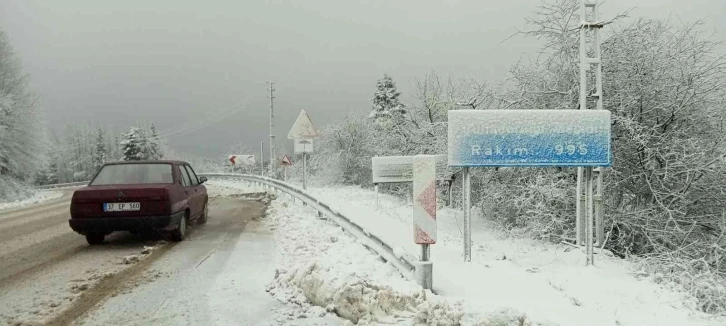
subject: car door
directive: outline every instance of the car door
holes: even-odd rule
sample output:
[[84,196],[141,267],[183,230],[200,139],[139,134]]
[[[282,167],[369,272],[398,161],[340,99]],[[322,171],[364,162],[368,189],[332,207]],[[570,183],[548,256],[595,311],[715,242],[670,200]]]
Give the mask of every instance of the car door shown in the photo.
[[178,166],[181,177],[182,183],[187,200],[188,205],[190,209],[190,213],[191,217],[195,217],[199,212],[200,208],[197,207],[196,199],[195,196],[194,187],[187,171],[184,167],[184,165],[180,165]]
[[189,165],[185,165],[189,173],[190,177],[192,181],[195,185],[195,193],[198,198],[198,203],[200,210],[204,211],[204,206],[207,202],[208,196],[206,190],[206,188],[199,179],[192,167]]
[[194,204],[197,209],[196,214],[195,212],[195,217],[197,217],[202,213],[204,202],[203,196],[200,190],[200,183],[197,177],[193,172],[189,165],[182,165],[189,177],[191,186],[190,195],[193,198]]

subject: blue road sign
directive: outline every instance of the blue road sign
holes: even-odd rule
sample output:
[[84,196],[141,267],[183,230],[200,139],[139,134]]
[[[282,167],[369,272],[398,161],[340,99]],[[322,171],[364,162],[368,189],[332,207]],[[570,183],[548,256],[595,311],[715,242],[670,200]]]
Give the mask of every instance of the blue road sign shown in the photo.
[[610,112],[606,110],[454,110],[448,112],[448,152],[449,166],[517,166],[521,167],[546,166],[611,166],[611,129]]

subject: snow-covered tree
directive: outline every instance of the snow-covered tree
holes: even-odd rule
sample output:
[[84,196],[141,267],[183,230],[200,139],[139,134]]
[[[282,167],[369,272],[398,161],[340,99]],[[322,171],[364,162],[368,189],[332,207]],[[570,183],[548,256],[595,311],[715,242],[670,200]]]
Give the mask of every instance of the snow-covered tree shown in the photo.
[[146,147],[145,150],[145,155],[148,159],[153,160],[157,160],[163,158],[163,154],[161,150],[160,140],[155,127],[153,123],[150,127],[150,135],[145,143]]
[[[0,30],[0,175],[4,175],[21,180],[26,180],[42,167],[41,159],[43,135],[41,131],[40,119],[36,107],[36,97],[31,90],[28,76],[22,72],[20,60],[13,50],[5,33]],[[4,187],[0,183],[0,188]]]
[[156,160],[161,159],[164,155],[163,151],[168,149],[166,145],[161,143],[160,138],[157,133],[154,124],[147,128],[141,125],[131,128],[127,133],[123,134],[120,143],[123,154],[122,160],[130,161],[131,160]]
[[105,142],[103,130],[99,127],[97,134],[94,154],[93,157],[93,161],[94,169],[97,170],[106,162],[108,154],[106,142]]
[[[364,116],[358,116],[346,113],[341,122],[329,126],[322,131],[323,138],[315,141],[320,150],[316,149],[316,155],[312,156],[310,164],[310,172],[316,174],[320,180],[327,183],[362,184],[371,184],[371,158],[381,148],[373,136],[374,130]],[[293,170],[301,170],[301,164],[297,164]]]
[[144,154],[145,136],[141,128],[137,127],[132,127],[128,132],[122,135],[122,139],[120,143],[123,154],[122,160],[127,161],[134,161],[145,160],[146,158]]
[[369,117],[377,121],[393,121],[394,123],[403,116],[406,112],[405,106],[401,103],[399,98],[401,94],[398,90],[392,78],[388,75],[384,73],[384,77],[378,80],[376,86],[376,91],[372,100],[373,109],[370,113]]

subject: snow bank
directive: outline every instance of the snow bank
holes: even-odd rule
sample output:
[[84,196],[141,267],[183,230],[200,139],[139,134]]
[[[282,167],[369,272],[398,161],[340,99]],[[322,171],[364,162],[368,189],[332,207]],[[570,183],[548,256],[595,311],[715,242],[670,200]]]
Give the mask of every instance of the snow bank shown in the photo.
[[45,191],[37,191],[33,193],[30,197],[23,197],[23,199],[15,199],[12,201],[4,202],[0,202],[0,211],[2,211],[21,208],[38,204],[60,198],[64,193],[61,191],[54,191],[49,190]]
[[[608,325],[660,325],[664,326],[701,325],[725,325],[726,321],[695,311],[693,298],[665,288],[646,279],[638,279],[636,267],[631,263],[614,257],[606,251],[596,250],[595,266],[584,267],[584,254],[580,249],[562,245],[552,245],[526,239],[514,239],[497,232],[477,216],[472,223],[473,235],[472,263],[463,263],[463,216],[462,211],[443,209],[438,212],[438,243],[431,246],[431,258],[434,262],[434,291],[449,299],[460,301],[466,314],[460,322],[465,325]],[[317,198],[335,207],[342,213],[395,248],[399,254],[404,252],[417,256],[419,248],[413,243],[412,208],[406,201],[380,194],[380,207],[376,209],[374,191],[353,187],[329,187],[309,189]],[[360,254],[349,254],[360,260]]]
[[273,201],[267,220],[275,234],[278,256],[278,267],[274,280],[266,286],[268,292],[281,301],[306,307],[311,314],[318,314],[322,312],[334,313],[360,325],[382,323],[408,325],[416,324],[443,325],[458,325],[463,314],[460,307],[437,296],[406,279],[393,267],[386,263],[332,223],[318,218],[316,212],[308,207],[292,204],[285,196]]

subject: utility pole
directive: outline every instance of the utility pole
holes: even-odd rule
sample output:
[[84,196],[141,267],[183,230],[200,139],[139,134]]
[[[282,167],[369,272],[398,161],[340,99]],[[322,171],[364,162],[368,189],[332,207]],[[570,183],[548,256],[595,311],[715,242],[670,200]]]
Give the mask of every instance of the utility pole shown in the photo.
[[[579,109],[584,110],[588,109],[588,97],[595,102],[595,109],[603,110],[602,67],[600,30],[605,25],[599,20],[598,11],[598,0],[581,0],[580,11],[580,44],[579,48],[580,70],[580,84]],[[590,167],[579,167],[577,172],[576,219],[576,245],[584,243],[586,247],[586,265],[594,265],[594,243],[596,239],[599,246],[603,245],[604,239],[602,224],[603,203],[602,199],[603,191],[603,181],[602,168],[594,169]],[[595,93],[588,95],[588,73],[594,65],[595,71]],[[592,53],[595,57],[590,57],[588,53]],[[591,37],[587,38],[589,32]]]
[[268,97],[270,100],[270,129],[269,133],[270,143],[270,155],[269,157],[270,161],[269,165],[270,173],[270,177],[276,177],[276,161],[275,146],[274,123],[274,107],[273,103],[274,95],[274,81],[266,81],[269,85],[268,89],[269,93]]

